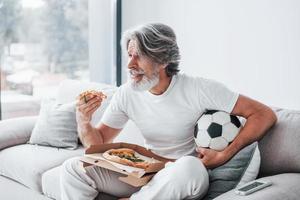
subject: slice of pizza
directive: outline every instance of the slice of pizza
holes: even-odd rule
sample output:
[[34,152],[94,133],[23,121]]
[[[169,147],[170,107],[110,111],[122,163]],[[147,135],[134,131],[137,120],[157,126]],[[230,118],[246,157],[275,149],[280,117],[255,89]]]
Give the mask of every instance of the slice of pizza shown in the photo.
[[116,162],[122,164],[134,167],[145,169],[152,163],[147,161],[146,160],[141,158],[138,153],[131,149],[127,148],[120,148],[118,149],[111,149],[104,152],[102,156],[106,159],[110,161]]
[[85,91],[81,93],[80,92],[79,98],[80,100],[84,100],[85,103],[87,103],[89,99],[87,99],[88,94],[89,95],[94,97],[97,96],[101,97],[102,99],[106,99],[107,97],[103,92],[94,90],[88,90],[86,91]]

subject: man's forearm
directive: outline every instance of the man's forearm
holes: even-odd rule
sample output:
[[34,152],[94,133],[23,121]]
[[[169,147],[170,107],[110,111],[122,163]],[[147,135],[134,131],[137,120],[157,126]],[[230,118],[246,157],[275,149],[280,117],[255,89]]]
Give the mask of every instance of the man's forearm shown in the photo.
[[239,150],[252,143],[260,139],[266,134],[268,129],[272,127],[275,123],[277,119],[275,114],[274,113],[270,108],[267,108],[263,110],[254,114],[248,118],[245,125],[239,134],[236,138],[224,151],[224,152],[228,159],[229,159],[236,154]]
[[98,130],[89,123],[85,123],[87,124],[82,124],[78,125],[78,129],[79,137],[84,147],[89,147],[90,145],[103,144],[103,138],[99,130]]

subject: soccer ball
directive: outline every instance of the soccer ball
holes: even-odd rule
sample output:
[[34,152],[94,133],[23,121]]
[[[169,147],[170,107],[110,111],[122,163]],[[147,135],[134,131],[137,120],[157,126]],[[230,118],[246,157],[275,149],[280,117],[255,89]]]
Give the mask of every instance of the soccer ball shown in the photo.
[[235,116],[223,111],[212,110],[208,110],[201,116],[197,123],[198,129],[196,128],[194,135],[194,138],[197,146],[202,147],[214,149],[214,150],[221,151],[227,147],[234,139],[238,134],[242,126],[240,120]]

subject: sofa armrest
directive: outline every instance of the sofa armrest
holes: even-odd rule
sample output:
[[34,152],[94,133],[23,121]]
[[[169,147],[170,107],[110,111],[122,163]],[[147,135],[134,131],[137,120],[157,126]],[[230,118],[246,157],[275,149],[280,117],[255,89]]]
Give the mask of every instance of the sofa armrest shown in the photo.
[[0,150],[8,147],[20,144],[24,144],[28,141],[30,137],[36,121],[37,120],[37,116],[28,116],[24,117],[21,117],[9,119],[4,120],[0,121]]

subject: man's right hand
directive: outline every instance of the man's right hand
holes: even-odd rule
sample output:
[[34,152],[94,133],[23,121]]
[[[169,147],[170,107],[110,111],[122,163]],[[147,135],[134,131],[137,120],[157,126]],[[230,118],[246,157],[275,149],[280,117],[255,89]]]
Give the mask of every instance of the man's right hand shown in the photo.
[[82,99],[78,98],[76,104],[76,118],[78,125],[83,125],[88,123],[91,121],[92,115],[96,110],[100,107],[103,100],[103,96],[96,96],[93,94],[87,94],[84,100],[82,97]]
[[86,94],[84,98],[80,98],[80,95],[77,99],[76,106],[76,119],[78,127],[77,128],[80,140],[85,147],[87,147],[93,144],[99,144],[103,143],[103,139],[101,134],[100,131],[93,127],[90,123],[93,113],[100,107],[103,100],[103,99],[107,96],[98,94],[100,95],[93,93],[95,94]]
[[100,123],[95,127],[92,126],[90,122],[92,118],[93,113],[100,107],[103,100],[107,98],[105,94],[98,92],[93,91],[92,93],[86,94],[85,99],[82,94],[77,98],[76,107],[76,118],[78,127],[77,128],[79,137],[84,147],[88,147],[92,145],[96,145],[106,143],[111,143],[113,140],[119,133],[123,129],[118,129],[112,128],[102,123]]

